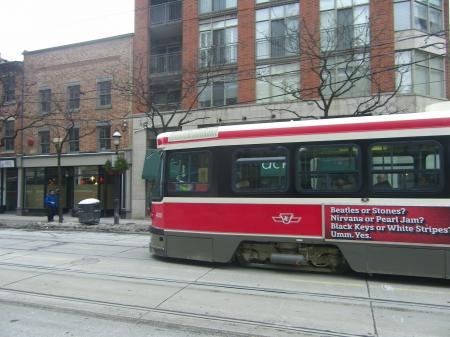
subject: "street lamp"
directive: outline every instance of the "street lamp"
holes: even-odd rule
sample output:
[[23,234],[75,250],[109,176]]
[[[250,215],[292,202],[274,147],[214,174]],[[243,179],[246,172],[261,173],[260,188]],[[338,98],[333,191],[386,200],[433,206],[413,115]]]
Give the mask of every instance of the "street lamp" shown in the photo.
[[64,139],[60,137],[56,137],[52,140],[55,147],[57,154],[57,173],[58,201],[58,219],[59,223],[63,222],[62,208],[61,201],[62,177],[61,157],[62,151],[62,144],[63,146]]
[[[119,223],[119,213],[120,201],[119,203],[120,197],[120,180],[119,173],[116,173],[115,178],[115,188],[114,209],[114,225],[118,225]],[[114,163],[113,166],[115,166],[118,159],[118,150],[120,142],[122,136],[120,132],[117,130],[113,133],[112,137],[113,139],[113,143],[115,147],[115,154],[116,158]]]

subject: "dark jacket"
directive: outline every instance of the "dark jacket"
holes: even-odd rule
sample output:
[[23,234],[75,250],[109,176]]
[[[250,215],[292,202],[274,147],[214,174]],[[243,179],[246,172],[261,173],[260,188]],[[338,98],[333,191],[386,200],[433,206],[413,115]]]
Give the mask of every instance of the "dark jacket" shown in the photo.
[[49,194],[45,197],[44,202],[45,206],[49,208],[58,208],[58,196],[56,195]]

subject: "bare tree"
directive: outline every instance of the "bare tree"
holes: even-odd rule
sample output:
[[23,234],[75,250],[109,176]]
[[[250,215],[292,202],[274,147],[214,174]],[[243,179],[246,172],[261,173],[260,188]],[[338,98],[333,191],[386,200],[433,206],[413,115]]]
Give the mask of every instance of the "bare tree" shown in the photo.
[[[313,117],[327,118],[335,117],[336,105],[343,98],[351,98],[346,115],[360,116],[383,112],[398,112],[392,103],[402,88],[405,64],[396,67],[393,35],[385,36],[384,26],[373,22],[386,20],[382,13],[376,17],[369,15],[369,6],[359,6],[357,10],[351,11],[339,19],[322,17],[320,24],[309,25],[298,20],[298,14],[293,15],[292,20],[285,22],[283,30],[277,19],[276,36],[267,36],[256,41],[257,53],[266,50],[268,59],[277,60],[269,65],[257,66],[253,74],[258,82],[264,82],[274,88],[275,94],[269,94],[265,97],[257,97],[257,102],[267,102],[276,101],[277,95],[294,104],[280,108],[267,108],[272,111],[285,111],[298,118]],[[148,117],[148,124],[143,125],[157,134],[172,129],[179,129],[186,125],[205,118],[193,111],[208,86],[227,74],[226,60],[233,58],[231,46],[210,46],[199,51],[198,64],[180,70],[179,80],[180,96],[169,109],[162,109],[158,102],[154,84],[149,82],[148,72],[142,60],[136,60],[135,65],[143,76],[135,76],[131,82],[116,87],[116,89],[133,97],[137,111]],[[320,116],[313,116],[298,109],[298,102],[308,103],[320,110]],[[283,61],[302,65],[296,69],[271,74],[271,69],[283,66]],[[299,85],[300,72],[315,79],[311,82]],[[432,42],[428,40],[423,47],[430,47]],[[286,80],[287,76],[297,80]],[[374,31],[375,27],[381,27],[378,31]]]
[[[392,98],[396,96],[400,86],[398,85],[389,92],[383,90],[384,85],[382,76],[375,76],[376,73],[385,73],[393,71],[393,67],[386,69],[375,69],[371,66],[375,56],[371,54],[373,47],[370,42],[371,30],[367,12],[358,14],[362,17],[348,19],[349,25],[324,29],[320,33],[320,42],[314,39],[315,34],[305,30],[302,41],[304,46],[301,57],[309,61],[311,70],[318,80],[316,88],[305,88],[291,94],[298,99],[312,103],[323,112],[323,118],[331,118],[330,112],[336,99],[344,97],[356,97],[356,104],[350,114],[358,116],[371,114],[386,107]],[[305,94],[305,91],[312,91],[313,95]],[[357,24],[357,20],[364,23]]]
[[[50,102],[50,110],[45,113],[40,113],[41,118],[40,128],[43,124],[52,136],[51,143],[53,143],[57,157],[57,188],[61,193],[62,189],[62,175],[61,157],[64,152],[80,151],[80,140],[96,132],[95,124],[97,120],[94,118],[86,118],[86,114],[81,114],[78,110],[71,107],[69,101],[65,99],[65,94],[59,93],[55,93]],[[63,222],[61,199],[58,206],[59,223]]]
[[0,135],[0,147],[6,147],[10,150],[14,150],[14,142],[23,131],[44,125],[44,121],[42,116],[34,116],[34,118],[25,118],[25,111],[24,106],[30,101],[34,100],[30,93],[35,84],[30,82],[26,82],[23,75],[23,66],[21,62],[5,62],[0,65],[0,120],[3,124],[3,128],[4,132]]
[[[275,51],[284,56],[296,56],[300,58],[301,70],[302,75],[306,73],[315,80],[302,88],[298,83],[299,69],[292,71],[292,77],[297,77],[297,82],[276,79],[286,77],[286,73],[277,75],[270,75],[264,68],[257,70],[257,80],[264,82],[276,89],[279,93],[280,98],[294,103],[287,107],[279,108],[269,108],[272,112],[280,111],[292,113],[298,118],[318,117],[306,114],[293,107],[297,101],[313,104],[321,113],[320,118],[326,118],[335,117],[332,113],[335,103],[341,98],[352,98],[352,105],[345,115],[361,116],[381,112],[395,113],[389,105],[402,88],[404,71],[407,65],[396,66],[392,37],[374,39],[373,36],[384,36],[384,29],[382,25],[380,31],[373,31],[373,20],[383,20],[383,17],[369,17],[368,6],[358,12],[350,10],[345,18],[340,18],[345,24],[338,24],[335,17],[322,16],[320,25],[309,26],[304,22],[299,27],[285,27],[286,35],[282,37],[282,43],[272,37],[267,37],[272,53]],[[432,42],[425,39],[424,48],[432,46]]]
[[[35,137],[41,132],[46,132],[49,137],[47,147],[44,153],[55,153],[57,158],[57,171],[56,182],[54,188],[58,189],[60,193],[63,191],[63,175],[61,162],[62,156],[65,153],[81,151],[80,145],[83,139],[97,132],[97,122],[101,122],[111,125],[118,124],[114,115],[108,115],[107,120],[104,115],[100,116],[94,113],[87,114],[80,111],[80,104],[82,99],[79,94],[84,94],[89,96],[83,99],[88,100],[97,99],[88,95],[88,92],[80,93],[79,91],[74,97],[68,96],[64,89],[62,92],[52,92],[48,88],[48,96],[46,96],[46,90],[41,90],[38,95],[29,95],[34,99],[27,101],[28,107],[31,111],[23,116],[23,124],[30,126],[25,133],[28,137]],[[63,223],[63,211],[61,199],[58,205],[59,222]],[[53,143],[54,148],[54,152],[50,150]],[[35,110],[33,106],[39,106]]]
[[[198,70],[197,65],[193,64],[181,69],[181,63],[175,72],[176,79],[171,84],[175,94],[172,100],[167,100],[163,103],[159,102],[160,93],[158,89],[158,85],[166,81],[160,82],[158,77],[154,76],[149,81],[145,62],[141,59],[135,58],[135,74],[132,79],[125,82],[117,81],[113,83],[113,90],[121,95],[126,96],[134,101],[135,112],[145,115],[147,122],[142,126],[152,131],[155,137],[159,134],[171,130],[180,130],[185,126],[208,118],[196,113],[196,109],[201,96],[213,82],[224,75],[221,65],[215,67],[211,66],[204,66]],[[171,95],[167,93],[162,94],[167,97]],[[110,72],[114,75],[114,70]]]

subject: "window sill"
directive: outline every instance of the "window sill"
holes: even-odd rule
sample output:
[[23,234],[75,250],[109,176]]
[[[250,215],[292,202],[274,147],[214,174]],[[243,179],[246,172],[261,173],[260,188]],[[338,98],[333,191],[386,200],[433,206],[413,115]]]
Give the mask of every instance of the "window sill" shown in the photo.
[[402,96],[417,96],[427,98],[429,99],[440,100],[444,102],[448,101],[447,100],[446,97],[434,96],[429,95],[425,94],[421,94],[413,92],[399,92],[395,95]]
[[298,55],[293,55],[274,57],[270,57],[258,59],[256,57],[256,64],[259,65],[281,64],[298,63],[300,62],[299,58],[300,54]]
[[7,101],[3,102],[2,106],[8,106],[15,105],[16,103],[16,101],[14,100],[12,101]]
[[261,9],[288,4],[298,3],[298,1],[288,0],[277,0],[279,1],[274,0],[270,0],[267,2],[256,4],[255,3],[255,8],[256,10]]
[[240,103],[236,103],[220,105],[201,106],[200,105],[198,109],[204,110],[211,109],[217,109],[235,107]]
[[436,36],[443,35],[440,37],[445,38],[445,31],[441,30],[435,32],[431,32],[426,30],[423,30],[419,28],[412,27],[410,28],[406,28],[394,30],[394,33],[416,31],[423,35],[423,34]]
[[174,24],[178,24],[183,21],[182,20],[181,18],[176,18],[178,19],[173,19],[169,21],[160,22],[156,23],[152,22],[152,20],[150,20],[150,28],[158,28],[171,25]]
[[227,15],[236,14],[238,10],[238,7],[232,7],[234,8],[229,8],[221,10],[214,11],[202,13],[199,13],[199,21],[212,18],[225,16]]
[[199,64],[199,71],[200,73],[204,72],[203,73],[210,71],[218,71],[234,69],[233,70],[237,67],[237,60],[236,62],[218,65],[200,66]]
[[112,109],[112,105],[105,105],[103,106],[98,106],[97,105],[96,110],[103,110]]

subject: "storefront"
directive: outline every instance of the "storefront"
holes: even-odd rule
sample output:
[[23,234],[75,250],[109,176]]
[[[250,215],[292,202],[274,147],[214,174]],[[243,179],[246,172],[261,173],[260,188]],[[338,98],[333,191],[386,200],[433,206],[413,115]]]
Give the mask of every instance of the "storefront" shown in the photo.
[[76,209],[79,202],[84,199],[93,198],[100,200],[104,215],[108,215],[113,208],[114,179],[104,173],[102,167],[96,166],[83,166],[79,167],[63,167],[61,187],[59,188],[57,182],[57,167],[39,168],[26,168],[24,171],[25,176],[24,197],[24,207],[30,213],[42,213],[44,207],[43,202],[45,195],[51,190],[56,191],[60,198],[60,202],[64,213],[72,212]]
[[[61,187],[58,187],[58,171],[56,166],[50,166],[55,163],[55,158],[50,156],[46,158],[24,158],[23,178],[23,203],[21,209],[21,213],[25,215],[40,215],[45,213],[44,205],[43,201],[46,194],[51,190],[56,191],[60,198],[60,202],[64,213],[75,215],[79,202],[84,199],[93,198],[100,200],[102,212],[102,216],[112,216],[114,207],[115,176],[108,175],[105,171],[103,165],[106,160],[111,158],[111,155],[89,156],[78,156],[80,157],[67,156],[63,156],[62,161]],[[120,181],[120,202],[122,213],[125,213],[126,205],[126,175],[122,175]],[[95,165],[68,166],[75,162],[86,164],[91,163]],[[38,165],[45,163],[50,165]]]

